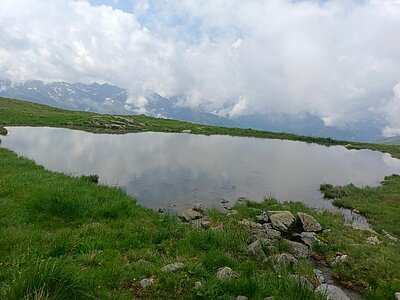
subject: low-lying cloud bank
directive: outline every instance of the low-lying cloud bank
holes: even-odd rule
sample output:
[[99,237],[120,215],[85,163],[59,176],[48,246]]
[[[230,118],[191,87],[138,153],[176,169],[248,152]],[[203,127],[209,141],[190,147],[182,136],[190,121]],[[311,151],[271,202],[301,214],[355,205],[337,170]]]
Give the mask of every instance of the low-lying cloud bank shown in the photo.
[[141,107],[147,103],[142,98],[152,90],[166,97],[178,96],[180,105],[200,108],[229,117],[262,112],[284,112],[294,114],[307,111],[320,117],[326,125],[340,127],[371,117],[381,118],[388,123],[383,132],[386,136],[400,135],[400,23],[400,0],[341,1],[237,0],[192,0],[170,1],[164,0],[134,1],[132,12],[125,12],[105,5],[96,6],[87,1],[19,0],[2,0],[0,14],[0,75],[17,80],[31,79],[94,82],[108,82],[126,88],[129,92],[128,106]]

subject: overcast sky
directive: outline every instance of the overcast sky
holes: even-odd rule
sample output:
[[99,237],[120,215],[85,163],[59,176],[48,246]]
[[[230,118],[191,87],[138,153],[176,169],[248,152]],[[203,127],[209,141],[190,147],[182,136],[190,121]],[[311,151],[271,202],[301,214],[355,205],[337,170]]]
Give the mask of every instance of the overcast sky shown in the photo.
[[341,0],[335,1],[245,0],[141,0],[136,1],[100,0],[81,1],[67,0],[0,0],[0,76],[15,80],[36,79],[49,81],[62,80],[73,82],[107,82],[126,88],[130,93],[129,103],[145,105],[142,95],[154,91],[166,97],[179,96],[182,104],[233,117],[238,115],[259,112],[279,112],[296,113],[307,111],[320,117],[326,125],[341,126],[375,115],[386,121],[388,125],[384,130],[385,136],[400,135],[400,0]]

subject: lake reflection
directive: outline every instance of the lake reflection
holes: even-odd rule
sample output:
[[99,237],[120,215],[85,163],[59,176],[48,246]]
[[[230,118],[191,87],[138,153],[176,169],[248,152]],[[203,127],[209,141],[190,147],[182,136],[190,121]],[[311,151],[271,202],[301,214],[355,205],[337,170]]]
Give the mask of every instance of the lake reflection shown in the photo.
[[306,202],[309,206],[317,208],[331,208],[331,202],[322,199],[318,190],[320,183],[344,184],[353,183],[358,186],[377,185],[387,175],[400,172],[400,161],[382,153],[365,150],[360,151],[348,150],[340,146],[331,147],[288,141],[222,136],[199,136],[187,134],[147,133],[135,133],[123,135],[101,135],[65,129],[45,128],[10,127],[8,136],[2,138],[2,146],[32,159],[49,169],[77,175],[86,174],[98,174],[102,183],[121,186],[129,193],[136,196],[139,202],[151,208],[183,209],[198,201],[207,206],[220,206],[221,197],[233,203],[240,195],[256,200],[261,200],[266,196],[273,196],[281,200],[292,200]]

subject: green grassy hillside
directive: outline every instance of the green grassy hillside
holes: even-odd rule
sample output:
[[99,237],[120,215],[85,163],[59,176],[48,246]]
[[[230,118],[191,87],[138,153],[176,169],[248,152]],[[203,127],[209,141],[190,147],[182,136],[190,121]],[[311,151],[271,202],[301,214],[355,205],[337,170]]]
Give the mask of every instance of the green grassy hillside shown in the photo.
[[[331,213],[318,213],[298,203],[279,204],[276,200],[269,199],[261,203],[246,202],[235,206],[236,214],[227,215],[215,210],[208,211],[209,228],[193,227],[178,220],[175,216],[160,214],[136,204],[136,200],[116,188],[96,185],[92,177],[75,178],[62,174],[48,171],[29,160],[18,156],[11,151],[0,148],[0,299],[230,299],[242,294],[254,300],[274,295],[275,299],[325,299],[291,278],[290,274],[302,275],[315,285],[316,281],[313,271],[314,265],[323,264],[331,268],[335,281],[362,294],[365,299],[391,299],[400,288],[400,243],[382,234],[382,228],[399,238],[400,176],[387,177],[382,187],[361,189],[352,186],[342,187],[324,186],[324,190],[338,205],[357,209],[368,218],[378,233],[357,229],[343,225],[342,217]],[[330,145],[343,144],[353,148],[365,148],[386,151],[399,158],[399,147],[395,146],[353,143],[331,140],[251,130],[222,128],[139,116],[116,116],[68,111],[11,99],[0,99],[0,126],[50,126],[72,128],[102,133],[119,133],[141,131],[179,132],[186,129],[198,134],[223,134],[297,140]],[[262,246],[268,260],[260,262],[247,249],[252,233],[237,222],[244,219],[256,221],[256,216],[264,211],[281,209],[306,212],[314,216],[325,230],[316,236],[324,243],[313,246],[312,257],[286,267],[276,263],[272,258],[288,250],[289,246],[284,239],[279,239],[273,244]],[[214,273],[223,266],[230,266],[236,273],[236,278],[229,280],[218,280]],[[185,266],[175,272],[164,272],[162,266],[179,261]],[[334,264],[337,253],[348,254],[348,261]],[[153,279],[153,284],[145,289],[139,282],[145,278]],[[203,282],[201,288],[194,288],[197,281]],[[371,237],[378,243],[370,243]]]

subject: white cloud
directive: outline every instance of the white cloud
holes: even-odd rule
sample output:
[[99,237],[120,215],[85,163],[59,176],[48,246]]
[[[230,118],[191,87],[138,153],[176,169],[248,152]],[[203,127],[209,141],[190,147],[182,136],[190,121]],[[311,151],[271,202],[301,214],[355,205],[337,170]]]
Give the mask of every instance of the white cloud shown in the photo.
[[387,109],[380,109],[383,100],[391,97],[393,87],[400,79],[400,0],[372,0],[361,3],[349,0],[320,2],[314,1],[264,0],[179,0],[135,0],[132,14],[106,6],[92,6],[88,1],[58,0],[3,0],[0,12],[0,75],[17,79],[36,79],[93,82],[109,82],[124,87],[129,91],[131,99],[138,99],[150,91],[155,91],[164,96],[180,96],[180,104],[228,114],[232,116],[244,113],[272,111],[294,113],[308,111],[319,116],[326,123],[332,126],[339,126],[359,120],[376,111],[383,113],[390,132],[400,127],[392,113],[398,105],[386,103]]
[[394,86],[393,91],[394,94],[392,98],[383,105],[382,110],[384,114],[389,125],[383,129],[383,135],[386,137],[400,136],[400,82]]

